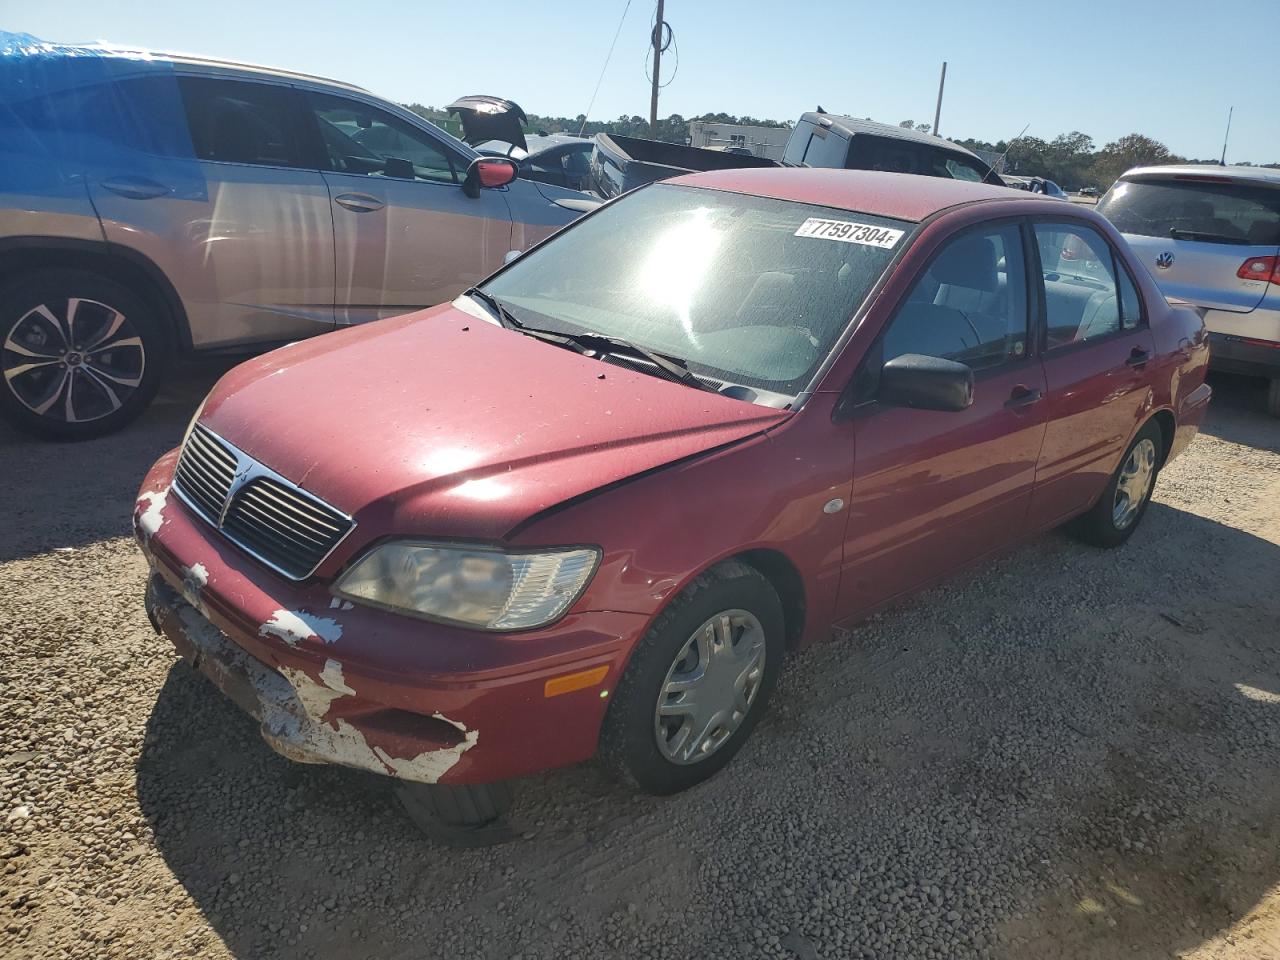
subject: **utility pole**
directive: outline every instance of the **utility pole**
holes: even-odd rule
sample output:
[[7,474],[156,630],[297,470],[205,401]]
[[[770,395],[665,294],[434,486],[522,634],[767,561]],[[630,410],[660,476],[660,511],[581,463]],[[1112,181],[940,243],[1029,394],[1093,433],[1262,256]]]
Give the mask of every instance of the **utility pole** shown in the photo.
[[933,127],[933,132],[935,136],[940,136],[939,126],[940,120],[940,115],[946,76],[947,62],[944,61],[942,66]]
[[653,51],[652,84],[650,114],[650,128],[651,136],[657,136],[657,110],[660,82],[660,69],[664,32],[664,0],[657,0],[656,22],[651,37]]

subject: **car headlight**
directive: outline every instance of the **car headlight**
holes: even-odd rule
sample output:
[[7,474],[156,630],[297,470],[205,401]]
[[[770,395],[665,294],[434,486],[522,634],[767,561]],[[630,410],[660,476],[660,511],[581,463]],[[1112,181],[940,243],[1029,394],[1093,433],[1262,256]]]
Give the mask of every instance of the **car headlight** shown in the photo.
[[450,623],[496,631],[530,629],[554,621],[578,599],[596,569],[601,554],[594,548],[549,549],[531,552],[510,552],[484,546],[406,542],[392,542],[374,548],[339,579],[334,592],[351,600]]

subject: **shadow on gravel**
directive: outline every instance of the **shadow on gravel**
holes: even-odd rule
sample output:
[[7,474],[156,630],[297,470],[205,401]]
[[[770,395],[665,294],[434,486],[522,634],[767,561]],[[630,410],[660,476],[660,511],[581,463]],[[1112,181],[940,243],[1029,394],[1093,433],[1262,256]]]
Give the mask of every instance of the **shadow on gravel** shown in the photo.
[[129,535],[131,513],[140,482],[154,460],[179,442],[192,412],[219,376],[233,365],[233,361],[203,361],[177,373],[138,420],[110,436],[73,443],[37,440],[0,421],[0,499],[6,506],[0,513],[0,562],[63,548],[77,548],[108,539]]
[[150,718],[136,789],[161,854],[235,957],[348,958],[635,956],[1166,958],[1227,930],[1280,879],[1280,661],[1277,656],[1279,545],[1158,502],[1126,549],[1097,552],[1052,535],[789,661],[770,713],[737,760],[711,782],[670,800],[632,797],[587,766],[523,782],[515,816],[526,838],[494,849],[461,851],[437,848],[400,817],[381,778],[285,762],[261,743],[253,724],[183,664],[172,668]]
[[1267,380],[1214,372],[1208,380],[1214,391],[1207,419],[1203,429],[1205,433],[1225,440],[1274,452],[1280,452],[1280,419],[1272,417],[1266,412]]

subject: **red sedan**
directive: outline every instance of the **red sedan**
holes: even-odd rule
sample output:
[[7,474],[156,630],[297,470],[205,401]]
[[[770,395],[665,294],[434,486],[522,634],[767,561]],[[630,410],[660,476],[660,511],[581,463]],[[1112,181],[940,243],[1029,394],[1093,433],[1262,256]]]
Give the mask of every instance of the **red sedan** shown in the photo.
[[[1196,312],[1168,304],[1112,226],[1088,209],[983,184],[871,172],[767,169],[700,174],[640,189],[578,221],[448,305],[299,343],[236,367],[210,393],[180,447],[157,461],[144,482],[134,519],[151,570],[147,609],[178,650],[259,721],[267,743],[291,759],[346,764],[419,784],[486,785],[600,755],[647,792],[674,792],[705,779],[730,761],[764,711],[784,657],[898,597],[1062,523],[1093,544],[1117,547],[1139,526],[1160,469],[1192,440],[1208,404],[1206,333]],[[470,791],[483,811],[490,792]]]

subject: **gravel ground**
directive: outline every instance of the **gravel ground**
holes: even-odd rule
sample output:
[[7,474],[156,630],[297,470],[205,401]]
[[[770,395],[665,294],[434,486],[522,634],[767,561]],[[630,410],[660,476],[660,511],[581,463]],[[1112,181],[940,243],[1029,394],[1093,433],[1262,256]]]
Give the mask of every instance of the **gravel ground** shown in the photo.
[[145,465],[175,441],[211,374],[201,371],[114,440],[50,447],[0,431],[0,864],[0,958],[529,958],[558,956],[876,958],[985,957],[1280,958],[1280,425],[1263,417],[1256,384],[1221,378],[1206,434],[1160,478],[1155,503],[1127,548],[1101,553],[1052,534],[958,581],[930,592],[788,663],[771,712],[740,756],[721,776],[679,797],[630,798],[590,765],[525,782],[516,815],[524,840],[480,851],[443,850],[414,832],[392,804],[380,777],[290,764],[263,746],[251,722],[173,656],[149,628],[140,603],[145,565],[128,535],[128,512]]

